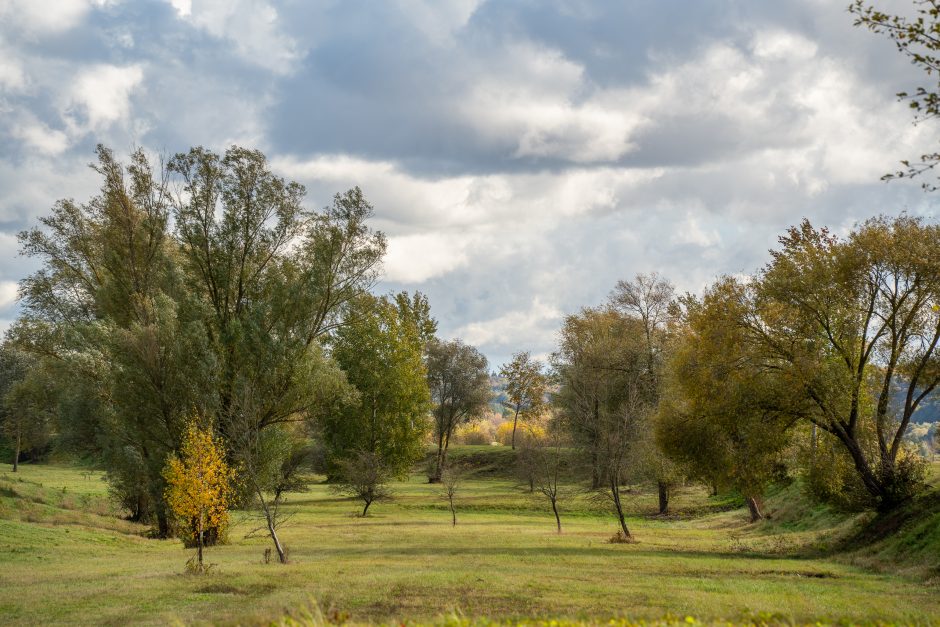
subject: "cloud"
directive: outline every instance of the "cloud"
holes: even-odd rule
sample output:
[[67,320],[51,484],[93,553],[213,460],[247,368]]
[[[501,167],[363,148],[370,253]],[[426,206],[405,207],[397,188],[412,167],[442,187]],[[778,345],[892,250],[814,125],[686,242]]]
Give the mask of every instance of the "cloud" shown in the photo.
[[458,239],[435,233],[426,233],[389,238],[387,255],[384,260],[385,276],[388,281],[406,284],[422,283],[432,278],[444,275],[467,263],[469,257],[465,249],[466,243]]
[[3,91],[17,91],[21,90],[26,86],[27,80],[22,64],[9,50],[0,48],[0,88]]
[[451,45],[455,43],[454,34],[465,26],[478,7],[482,4],[483,0],[397,0],[397,4],[403,13],[409,15],[417,29],[421,31],[427,39],[437,45]]
[[536,342],[541,343],[545,332],[557,329],[560,325],[563,314],[558,308],[543,302],[537,298],[530,306],[524,309],[510,311],[494,318],[473,322],[456,329],[456,336],[473,345],[507,349],[528,345]]
[[107,4],[107,0],[5,0],[0,6],[0,20],[5,21],[30,35],[40,36],[58,34],[78,26],[84,19],[93,6],[103,6]]
[[0,310],[4,310],[11,306],[16,301],[17,297],[18,284],[14,281],[0,281]]
[[75,79],[67,96],[65,116],[74,126],[89,131],[100,131],[117,122],[127,122],[131,113],[131,97],[144,78],[144,73],[141,65],[118,66],[103,64],[84,69]]
[[12,131],[14,136],[28,146],[45,155],[55,155],[63,153],[69,146],[68,136],[62,131],[50,128],[31,115],[26,115],[17,122]]
[[915,126],[893,95],[923,81],[888,42],[853,27],[842,5],[807,0],[784,3],[689,3],[678,0],[639,0],[629,3],[507,3],[476,0],[300,3],[275,0],[169,0],[153,3],[61,0],[52,11],[46,2],[7,1],[0,4],[0,242],[0,279],[14,281],[35,269],[34,260],[15,257],[15,234],[62,197],[88,200],[100,183],[86,165],[100,141],[121,155],[139,145],[155,156],[202,145],[221,152],[234,142],[266,151],[274,171],[307,184],[310,207],[326,206],[334,194],[358,184],[376,208],[372,225],[390,237],[385,279],[378,289],[418,289],[428,294],[443,335],[462,335],[499,363],[516,350],[550,353],[561,316],[603,301],[616,280],[655,270],[675,281],[680,290],[699,290],[719,273],[749,273],[762,264],[779,231],[803,217],[841,229],[876,212],[937,215],[937,197],[920,193],[917,181],[883,184],[877,179],[901,160],[929,151],[937,137],[935,125]]
[[272,4],[263,0],[168,0],[177,12],[178,17],[218,38],[223,39],[234,48],[239,56],[252,63],[277,73],[288,73],[299,55],[297,42],[282,31],[278,11]]

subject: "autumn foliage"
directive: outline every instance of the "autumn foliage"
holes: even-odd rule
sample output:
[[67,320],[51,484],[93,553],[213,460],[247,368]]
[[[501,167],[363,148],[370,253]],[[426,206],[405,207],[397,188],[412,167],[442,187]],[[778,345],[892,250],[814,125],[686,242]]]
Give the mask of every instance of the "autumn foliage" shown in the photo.
[[177,528],[194,539],[198,547],[196,568],[200,573],[203,569],[203,549],[207,530],[214,529],[221,533],[227,526],[229,519],[228,509],[232,499],[234,472],[225,462],[223,445],[214,437],[210,428],[201,428],[193,421],[188,424],[180,455],[170,457],[163,472],[167,483],[165,494],[166,503],[177,519]]

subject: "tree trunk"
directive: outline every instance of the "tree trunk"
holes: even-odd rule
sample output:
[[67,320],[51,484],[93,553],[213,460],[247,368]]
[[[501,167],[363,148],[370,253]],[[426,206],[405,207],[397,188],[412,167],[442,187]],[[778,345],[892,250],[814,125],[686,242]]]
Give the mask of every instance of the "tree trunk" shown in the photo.
[[599,468],[598,455],[596,450],[592,450],[591,456],[592,468],[592,482],[591,489],[598,489],[601,485],[602,478],[601,477],[601,473]]
[[198,559],[199,572],[202,572],[203,568],[203,525],[202,514],[200,513],[198,529],[198,547],[197,551]]
[[456,526],[456,513],[452,497],[450,500],[449,498],[451,512],[452,514],[452,526]]
[[611,492],[614,502],[617,516],[623,533],[626,539],[631,539],[632,536],[626,524],[621,502],[618,482],[611,472],[610,484]]
[[441,480],[443,469],[446,462],[446,458],[448,439],[443,433],[439,436],[438,443],[438,447],[435,465],[431,475],[428,477],[429,483],[439,483]]
[[514,416],[513,429],[511,439],[511,449],[515,451],[515,439],[517,427],[517,423],[519,412],[518,408],[516,408]]
[[286,565],[287,561],[286,555],[277,535],[275,527],[271,518],[268,516],[268,529],[278,555],[279,562]]
[[718,496],[719,492],[717,483],[712,483],[711,488],[711,496],[714,497]]
[[21,445],[21,437],[19,433],[17,433],[15,448],[13,464],[13,473],[18,472],[18,464],[20,455]]
[[764,515],[761,511],[759,499],[757,497],[749,496],[745,498],[750,514],[752,523],[763,519]]
[[668,514],[669,498],[669,489],[666,483],[660,480],[658,483],[659,515],[664,515]]
[[551,498],[551,502],[554,514],[556,519],[557,533],[561,534],[562,532],[560,516],[557,508],[556,497]]
[[168,538],[170,534],[170,528],[169,519],[165,511],[162,507],[158,507],[156,512],[157,520],[157,529],[158,537],[163,538]]
[[[599,466],[597,447],[597,437],[596,433],[593,437],[592,448],[592,489],[596,489],[600,487],[603,480]],[[595,397],[593,405],[593,411],[594,429],[599,428],[599,401]]]
[[[854,465],[860,476],[866,489],[875,501],[879,511],[887,512],[899,504],[891,499],[885,487],[885,482],[876,476],[866,458],[861,446],[854,435],[836,432],[836,436],[843,442],[853,460]],[[889,469],[883,469],[882,477],[892,477],[893,467]]]
[[[272,513],[270,508],[264,498],[262,491],[256,485],[256,491],[265,517],[268,530],[278,555],[279,562],[286,565],[287,561],[285,552],[280,542],[276,532],[276,525],[275,514]],[[275,506],[277,503],[278,497],[275,495]]]
[[366,517],[368,509],[371,504],[371,500],[367,500],[366,502],[365,500],[365,504],[361,517]]
[[429,483],[440,483],[442,476],[443,470],[446,464],[446,459],[449,443],[449,435],[445,434],[439,441],[439,446],[437,462],[433,477],[429,477]]

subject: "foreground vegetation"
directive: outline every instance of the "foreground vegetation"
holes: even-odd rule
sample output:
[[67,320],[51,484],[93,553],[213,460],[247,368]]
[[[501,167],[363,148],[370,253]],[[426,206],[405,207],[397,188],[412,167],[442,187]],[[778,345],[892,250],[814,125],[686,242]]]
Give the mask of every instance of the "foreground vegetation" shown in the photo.
[[[847,555],[833,552],[869,515],[843,516],[822,508],[794,513],[805,504],[790,486],[767,498],[771,520],[750,525],[745,509],[727,509],[735,499],[708,497],[705,490],[689,487],[676,491],[671,518],[649,516],[656,510],[656,493],[632,494],[627,502],[636,544],[609,544],[616,525],[602,505],[581,494],[562,502],[564,533],[558,536],[548,505],[500,474],[498,455],[491,468],[466,481],[458,498],[458,524],[454,527],[440,487],[418,476],[395,486],[396,500],[376,506],[365,519],[354,516],[359,506],[315,483],[309,492],[289,495],[285,506],[294,516],[280,534],[290,554],[290,564],[264,563],[265,537],[244,538],[257,524],[243,512],[235,512],[227,545],[209,549],[206,560],[214,566],[207,576],[184,575],[181,541],[149,539],[147,527],[117,518],[101,474],[67,466],[23,465],[18,474],[0,473],[0,614],[5,624],[223,622],[261,624],[287,616],[358,622],[443,621],[449,617],[556,618],[605,622],[613,618],[647,620],[691,616],[703,621],[849,622],[932,623],[940,614],[937,565],[922,561],[940,553],[934,518],[930,547],[919,547],[917,560],[902,563],[896,544],[916,540],[921,519],[892,534],[892,542]],[[873,572],[865,563],[870,560],[906,573]],[[457,449],[454,455],[482,454],[481,449]]]

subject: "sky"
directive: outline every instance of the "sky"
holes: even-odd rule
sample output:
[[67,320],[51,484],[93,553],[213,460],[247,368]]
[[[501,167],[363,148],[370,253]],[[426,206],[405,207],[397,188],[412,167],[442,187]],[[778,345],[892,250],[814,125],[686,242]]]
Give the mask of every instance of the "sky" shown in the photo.
[[553,350],[564,316],[603,302],[618,280],[656,271],[682,291],[697,293],[721,274],[751,273],[765,264],[779,234],[805,217],[842,233],[871,215],[906,213],[934,218],[940,195],[924,193],[917,182],[879,180],[902,160],[935,150],[940,125],[913,125],[911,114],[893,95],[926,80],[885,39],[853,26],[846,0],[662,0],[594,1],[371,0],[0,0],[0,331],[16,317],[16,282],[37,268],[35,260],[19,257],[16,237],[61,198],[90,199],[100,182],[88,166],[100,141],[124,156],[138,146],[157,157],[201,145],[221,153],[232,143],[264,150],[277,174],[305,184],[309,208],[326,207],[334,194],[358,185],[375,208],[374,226],[390,238],[380,291],[419,290],[428,295],[442,337],[460,337],[485,353],[494,369],[522,349],[543,357]]

